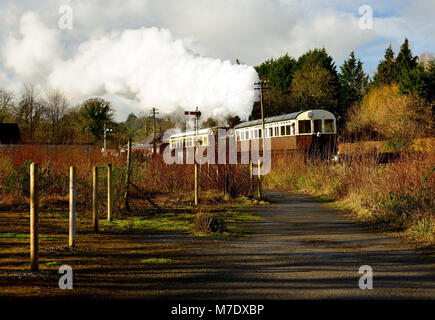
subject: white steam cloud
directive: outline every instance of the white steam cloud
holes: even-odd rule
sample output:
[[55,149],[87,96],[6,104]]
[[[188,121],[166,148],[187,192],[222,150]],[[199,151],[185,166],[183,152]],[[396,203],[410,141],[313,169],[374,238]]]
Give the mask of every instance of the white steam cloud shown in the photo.
[[62,58],[64,49],[61,45],[59,31],[47,27],[35,13],[30,12],[23,15],[20,22],[21,39],[9,38],[6,42],[3,51],[5,65],[17,75],[29,81],[38,81],[49,87],[60,89],[72,99],[77,102],[91,96],[103,96],[112,101],[118,115],[124,117],[133,110],[146,112],[151,106],[159,108],[161,113],[171,113],[181,108],[190,110],[198,106],[206,119],[209,115],[222,120],[226,116],[238,116],[244,119],[250,115],[257,94],[253,89],[253,83],[259,79],[253,67],[246,65],[239,65],[217,59],[202,57],[191,51],[187,41],[173,38],[169,30],[154,28],[143,28],[110,33],[97,39],[91,39],[80,44],[74,54],[68,58]]

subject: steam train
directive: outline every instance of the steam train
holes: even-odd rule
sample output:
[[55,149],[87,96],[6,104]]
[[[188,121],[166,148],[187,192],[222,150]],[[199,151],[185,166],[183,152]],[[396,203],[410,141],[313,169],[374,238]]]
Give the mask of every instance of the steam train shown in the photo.
[[[300,151],[306,151],[312,153],[328,154],[328,155],[336,153],[337,144],[336,141],[337,131],[335,114],[323,109],[314,109],[286,114],[278,116],[270,117],[264,119],[264,134],[263,132],[261,119],[251,121],[243,122],[235,126],[233,131],[229,139],[234,139],[238,154],[257,148],[261,151],[263,147],[263,135],[265,141],[269,140],[266,147],[273,152]],[[216,137],[218,133],[218,129],[231,129],[227,127],[214,127],[195,131],[191,131],[172,135],[169,139],[170,149],[195,147],[195,145],[208,146],[217,141]]]

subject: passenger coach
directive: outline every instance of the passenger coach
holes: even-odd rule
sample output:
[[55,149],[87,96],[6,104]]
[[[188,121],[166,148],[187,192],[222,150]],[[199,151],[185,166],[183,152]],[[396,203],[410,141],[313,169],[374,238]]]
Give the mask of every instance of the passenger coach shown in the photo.
[[[315,109],[313,110],[301,111],[289,114],[265,118],[265,139],[270,138],[271,152],[294,151],[299,150],[312,152],[316,151],[326,154],[336,153],[336,117],[330,112],[323,109]],[[258,148],[262,150],[262,121],[259,119],[254,121],[242,122],[234,127],[234,135],[230,134],[229,139],[235,139],[237,145],[237,153],[243,152]],[[178,133],[171,136],[169,142],[171,149],[182,148],[191,148],[196,145],[205,146],[209,146],[214,141],[218,143],[216,136],[219,129],[230,129],[226,127],[214,127],[193,131]]]
[[[336,117],[330,112],[323,109],[315,109],[313,110],[301,111],[283,115],[265,118],[265,138],[270,138],[271,148],[272,152],[279,151],[289,151],[293,150],[314,151],[318,151],[324,153],[336,153]],[[234,127],[237,144],[237,151],[248,150],[257,146],[261,149],[262,143],[250,143],[254,140],[260,140],[263,136],[261,119],[240,123]]]

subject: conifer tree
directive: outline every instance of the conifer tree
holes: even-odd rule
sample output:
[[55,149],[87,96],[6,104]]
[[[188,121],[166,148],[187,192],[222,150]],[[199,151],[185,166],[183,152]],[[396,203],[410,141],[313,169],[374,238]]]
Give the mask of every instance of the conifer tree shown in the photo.
[[406,37],[405,40],[401,47],[394,64],[394,73],[396,81],[400,82],[402,79],[407,77],[409,73],[417,67],[417,61],[418,57],[412,55],[412,52],[409,46],[409,42]]
[[394,53],[390,43],[390,46],[386,50],[383,60],[378,64],[377,71],[375,75],[373,80],[375,86],[389,85],[396,80],[395,73],[395,60]]
[[340,68],[339,78],[340,84],[340,115],[343,115],[352,104],[361,100],[368,83],[368,76],[364,72],[363,68],[363,64],[359,58],[358,60],[355,56],[354,51],[352,51],[349,57],[343,64]]

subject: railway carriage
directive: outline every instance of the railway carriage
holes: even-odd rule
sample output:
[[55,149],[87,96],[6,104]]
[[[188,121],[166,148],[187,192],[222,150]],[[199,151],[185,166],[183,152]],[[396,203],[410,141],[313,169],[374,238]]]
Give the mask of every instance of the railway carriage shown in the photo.
[[[330,112],[323,109],[314,109],[286,114],[278,116],[264,118],[265,138],[270,138],[270,147],[272,152],[276,152],[298,150],[314,152],[331,153],[336,153],[336,117]],[[238,152],[255,148],[262,149],[262,143],[259,143],[263,137],[262,123],[261,119],[238,124],[234,127],[237,144]],[[251,143],[255,140],[259,140],[258,143]]]
[[[314,109],[312,110],[301,111],[283,115],[265,118],[265,139],[270,138],[270,145],[272,153],[292,151],[301,151],[318,152],[322,154],[327,154],[336,153],[336,136],[337,132],[335,115],[328,111],[323,109]],[[233,134],[228,137],[231,139],[235,139],[238,153],[248,152],[253,149],[262,149],[262,140],[263,136],[262,123],[261,119],[243,122],[235,126]],[[192,131],[174,134],[169,138],[170,149],[183,148],[190,148],[195,146],[195,136],[200,146],[209,146],[212,140],[218,143],[217,135],[218,129],[230,129],[226,127],[217,127],[198,130],[198,132]]]
[[215,132],[212,128],[207,128],[205,129],[201,129],[197,131],[191,131],[174,134],[170,136],[169,140],[169,144],[171,149],[184,148],[195,147],[195,137],[200,146],[208,146],[210,142],[210,139],[214,138]]

